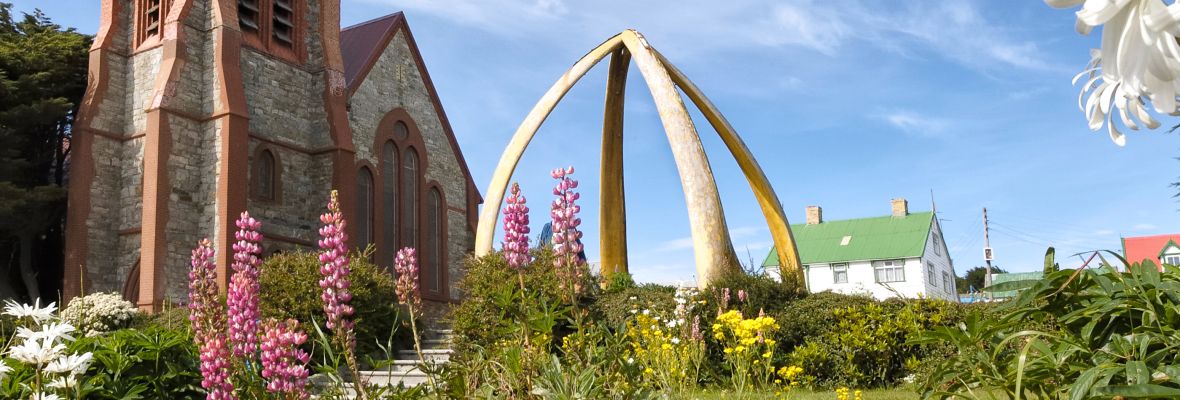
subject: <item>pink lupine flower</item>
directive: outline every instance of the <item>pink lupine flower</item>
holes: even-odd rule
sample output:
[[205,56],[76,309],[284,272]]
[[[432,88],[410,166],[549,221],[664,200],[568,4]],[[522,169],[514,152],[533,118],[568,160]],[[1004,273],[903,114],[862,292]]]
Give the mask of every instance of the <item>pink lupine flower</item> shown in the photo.
[[206,400],[226,400],[237,399],[234,395],[234,386],[230,379],[231,372],[229,343],[224,333],[219,331],[209,333],[207,339],[199,348],[200,368],[203,378],[201,385],[207,390]]
[[747,292],[743,289],[739,289],[737,293],[737,297],[739,301],[743,303],[746,302],[747,296]]
[[691,326],[690,336],[693,341],[699,342],[704,340],[704,337],[700,327],[700,317],[701,316],[697,315],[693,317],[693,322]]
[[217,277],[216,266],[213,260],[215,252],[210,241],[206,238],[199,241],[197,247],[193,249],[191,259],[191,268],[188,274],[189,302],[189,318],[196,342],[199,346],[205,339],[206,335],[220,329],[220,325],[215,322],[221,319],[224,311],[217,302],[218,290],[216,282]]
[[506,261],[511,268],[519,270],[525,267],[531,260],[529,253],[529,209],[526,204],[527,200],[520,192],[519,184],[514,183],[511,189],[511,194],[508,198],[504,214],[504,226],[505,238],[503,244],[503,254]]
[[240,229],[234,233],[237,241],[233,244],[234,258],[232,265],[234,272],[227,292],[228,314],[229,318],[228,333],[232,346],[234,357],[253,358],[257,351],[259,312],[258,298],[259,286],[258,282],[261,248],[260,243],[263,236],[257,231],[261,226],[260,222],[250,217],[248,212],[243,212],[235,225]]
[[556,257],[554,263],[561,288],[571,288],[575,294],[581,293],[582,267],[584,262],[579,255],[582,251],[583,247],[580,241],[582,234],[578,228],[582,221],[576,216],[581,209],[575,202],[580,198],[580,194],[573,190],[578,187],[578,182],[569,177],[575,172],[573,166],[565,169],[558,168],[552,171],[551,176],[560,182],[554,187],[553,194],[558,197],[552,203],[551,210],[554,252]]
[[420,305],[421,301],[419,277],[419,269],[415,248],[406,247],[398,251],[395,258],[395,273],[397,274],[396,291],[400,304],[406,304],[415,306]]
[[328,212],[320,216],[320,220],[325,225],[318,230],[321,237],[318,244],[322,250],[319,255],[320,271],[322,278],[319,283],[322,290],[321,298],[327,319],[326,326],[334,330],[352,328],[352,322],[348,319],[353,313],[353,309],[349,304],[352,296],[349,290],[350,284],[349,276],[350,270],[347,252],[347,236],[345,232],[346,222],[343,217],[340,208],[337,191],[332,190],[328,206]]
[[285,398],[307,399],[309,396],[306,390],[308,374],[307,364],[310,358],[308,353],[298,347],[307,341],[307,335],[299,330],[298,322],[292,319],[281,322],[276,320],[270,320],[265,324],[261,347],[262,378],[267,379],[267,390],[272,393],[285,394]]

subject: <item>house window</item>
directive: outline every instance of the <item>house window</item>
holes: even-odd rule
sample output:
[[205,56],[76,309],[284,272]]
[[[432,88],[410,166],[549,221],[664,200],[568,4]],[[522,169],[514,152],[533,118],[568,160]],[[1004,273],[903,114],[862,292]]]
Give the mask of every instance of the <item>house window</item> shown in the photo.
[[933,251],[935,255],[941,255],[941,250],[942,246],[941,241],[938,235],[936,233],[933,237],[932,235],[933,243]]
[[875,281],[879,283],[900,282],[904,281],[904,263],[900,260],[888,260],[884,261],[874,262]]
[[269,150],[264,150],[258,154],[255,164],[254,194],[257,199],[267,201],[274,201],[278,198],[277,193],[277,179],[279,166],[273,153]]
[[136,19],[137,17],[136,30],[136,46],[159,39],[162,29],[162,25],[167,14],[167,9],[169,8],[170,0],[140,0],[136,2],[137,8]]
[[358,236],[357,241],[358,249],[362,250],[368,247],[372,242],[373,208],[373,176],[371,171],[367,167],[362,167],[357,175],[357,232]]
[[382,192],[382,222],[383,232],[382,243],[383,251],[379,265],[391,265],[397,250],[399,228],[397,224],[398,208],[398,199],[397,195],[398,185],[398,151],[393,141],[389,141],[383,146],[381,164]]
[[1165,255],[1163,260],[1163,264],[1171,265],[1176,266],[1180,266],[1180,255]]
[[942,275],[942,278],[944,289],[949,293],[953,292],[953,288],[950,280],[950,276],[947,272],[943,271],[941,275]]
[[402,160],[403,164],[401,174],[403,199],[402,204],[403,215],[402,220],[403,227],[402,242],[402,247],[409,247],[418,248],[419,220],[419,172],[418,153],[412,147],[406,149]]
[[838,264],[832,264],[833,282],[839,284],[848,282],[848,263],[840,263]]
[[927,279],[930,285],[937,287],[937,277],[934,266],[933,264],[928,262],[926,266],[927,270]]
[[429,192],[427,208],[425,218],[425,249],[423,282],[427,291],[435,293],[441,293],[443,288],[442,279],[443,274],[442,267],[445,239],[443,235],[443,204],[441,192],[436,188],[432,188]]

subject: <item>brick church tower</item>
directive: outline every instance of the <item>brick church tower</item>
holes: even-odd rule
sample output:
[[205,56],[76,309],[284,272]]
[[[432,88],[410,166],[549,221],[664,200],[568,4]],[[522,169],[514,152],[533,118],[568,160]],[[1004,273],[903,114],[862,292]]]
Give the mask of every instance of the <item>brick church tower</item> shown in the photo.
[[264,251],[313,247],[329,190],[339,189],[353,247],[376,246],[376,264],[388,266],[396,249],[407,245],[420,249],[424,298],[441,304],[458,298],[452,284],[461,274],[461,261],[472,246],[477,208],[481,200],[403,14],[396,13],[341,30],[338,0],[102,0],[101,24],[90,54],[89,83],[74,129],[68,208],[64,296],[67,300],[83,292],[117,291],[146,310],[155,310],[164,300],[185,298],[190,252],[199,239],[207,237],[216,244],[219,277],[226,280],[235,220],[243,210],[263,222]]

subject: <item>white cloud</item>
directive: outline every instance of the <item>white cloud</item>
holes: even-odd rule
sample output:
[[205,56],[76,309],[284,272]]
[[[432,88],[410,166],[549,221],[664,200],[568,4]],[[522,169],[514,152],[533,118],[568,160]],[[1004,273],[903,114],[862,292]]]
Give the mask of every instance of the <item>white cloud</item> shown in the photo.
[[880,114],[878,117],[896,128],[908,134],[923,137],[939,137],[944,136],[950,124],[949,120],[924,115],[910,111],[904,110],[899,110]]
[[859,0],[770,2],[683,0],[674,4],[615,0],[567,3],[562,0],[355,0],[389,5],[415,13],[428,14],[499,35],[526,38],[533,44],[551,40],[585,48],[588,37],[594,38],[633,27],[660,39],[653,43],[667,53],[685,53],[700,49],[766,47],[801,47],[831,57],[838,57],[844,52],[858,52],[854,47],[868,46],[908,56],[931,53],[975,69],[990,71],[1011,67],[1036,70],[1061,69],[1048,60],[1036,42],[1014,39],[998,22],[986,18],[973,0],[934,0],[911,3],[865,2]]
[[[677,238],[660,242],[654,246],[654,252],[665,252],[689,249],[693,248],[693,241],[691,236],[685,237]],[[763,228],[756,226],[745,226],[741,227],[730,229],[730,235],[731,239],[747,238],[758,234],[763,231]]]
[[1157,229],[1157,226],[1147,223],[1141,223],[1133,226],[1132,230],[1133,229],[1137,231],[1145,231]]

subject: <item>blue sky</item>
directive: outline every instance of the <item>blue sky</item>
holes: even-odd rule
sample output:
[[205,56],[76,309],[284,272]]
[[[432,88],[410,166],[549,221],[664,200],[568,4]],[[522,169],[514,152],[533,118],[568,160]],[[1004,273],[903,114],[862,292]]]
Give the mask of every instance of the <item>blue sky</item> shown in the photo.
[[[912,210],[929,210],[932,191],[958,273],[982,263],[981,207],[989,208],[997,265],[1015,271],[1036,270],[1046,246],[1057,246],[1059,255],[1101,248],[1118,250],[1120,237],[1175,232],[1180,208],[1169,183],[1180,179],[1180,137],[1165,130],[1130,134],[1126,148],[1115,147],[1104,132],[1090,132],[1076,104],[1077,90],[1069,81],[1086,64],[1100,32],[1085,37],[1075,33],[1073,10],[1055,10],[1038,1],[979,1],[957,0],[904,2],[814,1],[674,1],[660,2],[535,0],[343,0],[344,25],[404,9],[478,186],[483,189],[513,131],[535,102],[576,59],[610,35],[634,27],[702,88],[735,126],[768,174],[792,222],[802,222],[805,205],[821,205],[828,220],[888,214],[890,198],[907,197]],[[691,281],[694,271],[686,211],[675,165],[646,88],[633,68],[628,88],[625,148],[631,271],[641,281]],[[571,91],[534,140],[515,174],[532,204],[534,226],[546,220],[552,182],[547,170],[573,164],[582,183],[587,250],[591,259],[597,259],[597,174],[606,63],[602,63]],[[765,222],[736,164],[698,113],[697,121],[719,185],[735,245],[741,258],[762,259],[771,244]],[[40,7],[57,22],[90,34],[97,30],[99,0],[42,1],[15,0],[19,12]],[[1180,123],[1180,118],[1163,116],[1164,127]],[[1078,266],[1077,257],[1063,261],[1064,266]]]

